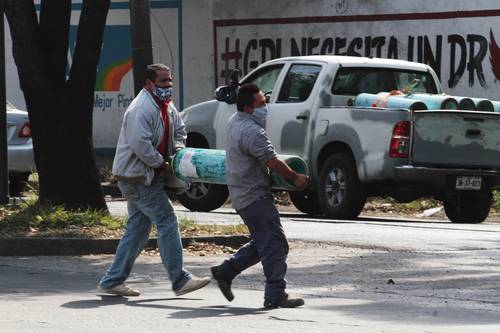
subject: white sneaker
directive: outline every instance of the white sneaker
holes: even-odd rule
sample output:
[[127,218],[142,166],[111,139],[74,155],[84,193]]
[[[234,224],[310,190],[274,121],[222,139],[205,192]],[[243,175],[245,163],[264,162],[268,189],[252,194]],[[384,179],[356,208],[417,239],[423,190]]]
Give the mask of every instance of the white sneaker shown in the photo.
[[118,285],[111,288],[104,288],[98,287],[99,291],[104,293],[109,294],[121,296],[139,296],[140,292],[136,290],[132,289],[128,287],[124,284],[123,283]]
[[209,284],[211,280],[209,277],[197,277],[193,276],[183,287],[178,290],[174,291],[177,297],[178,296],[184,295],[186,294],[202,288]]

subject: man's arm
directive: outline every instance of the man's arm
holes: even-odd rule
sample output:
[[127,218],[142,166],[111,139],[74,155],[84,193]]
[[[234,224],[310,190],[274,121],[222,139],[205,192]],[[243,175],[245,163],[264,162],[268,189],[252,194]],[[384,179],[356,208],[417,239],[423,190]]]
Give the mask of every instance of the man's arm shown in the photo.
[[181,117],[174,106],[172,105],[174,112],[172,113],[174,134],[174,147],[176,151],[185,147],[187,136],[186,128],[184,123]]
[[296,190],[301,191],[306,189],[308,184],[308,177],[302,174],[299,174],[292,170],[286,163],[279,159],[277,157],[274,147],[267,136],[267,134],[264,129],[261,129],[250,138],[248,148],[248,152],[252,155],[257,158],[269,168],[277,173],[284,178],[291,181],[295,185]]
[[308,185],[309,180],[307,176],[303,174],[300,174],[291,169],[285,162],[277,158],[267,161],[266,166],[270,169],[278,174],[282,177],[292,182],[295,187],[298,191],[302,191],[306,189]]
[[152,168],[157,168],[163,165],[164,161],[163,157],[153,145],[152,143],[153,133],[152,127],[147,118],[147,113],[140,109],[136,109],[133,114],[129,114],[130,117],[127,122],[126,133],[128,143],[132,151],[147,165]]

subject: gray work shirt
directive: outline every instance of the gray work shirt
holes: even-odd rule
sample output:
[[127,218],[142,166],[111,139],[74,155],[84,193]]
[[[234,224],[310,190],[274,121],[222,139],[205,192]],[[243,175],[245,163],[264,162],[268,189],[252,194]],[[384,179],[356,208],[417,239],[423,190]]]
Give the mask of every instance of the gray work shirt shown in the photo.
[[275,150],[258,118],[251,114],[242,112],[236,112],[229,120],[227,126],[226,147],[226,168],[228,189],[230,193],[233,207],[237,210],[245,208],[261,197],[271,194],[270,179],[270,172],[265,163],[277,157]]

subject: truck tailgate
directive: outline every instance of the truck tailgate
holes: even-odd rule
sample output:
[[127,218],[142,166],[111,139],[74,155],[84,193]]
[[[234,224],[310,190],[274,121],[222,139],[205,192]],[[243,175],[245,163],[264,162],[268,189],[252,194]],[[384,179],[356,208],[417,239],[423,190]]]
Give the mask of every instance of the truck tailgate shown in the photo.
[[488,169],[500,169],[500,113],[465,111],[414,111],[413,116],[413,123],[412,160],[415,165]]

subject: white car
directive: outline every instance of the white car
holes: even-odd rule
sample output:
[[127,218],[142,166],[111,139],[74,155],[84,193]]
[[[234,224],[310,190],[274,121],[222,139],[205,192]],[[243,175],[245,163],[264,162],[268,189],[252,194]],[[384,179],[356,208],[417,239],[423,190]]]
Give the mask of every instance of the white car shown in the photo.
[[10,195],[18,195],[22,190],[31,172],[35,171],[34,155],[31,134],[31,129],[27,112],[18,109],[7,101],[7,132],[8,154],[9,185]]

